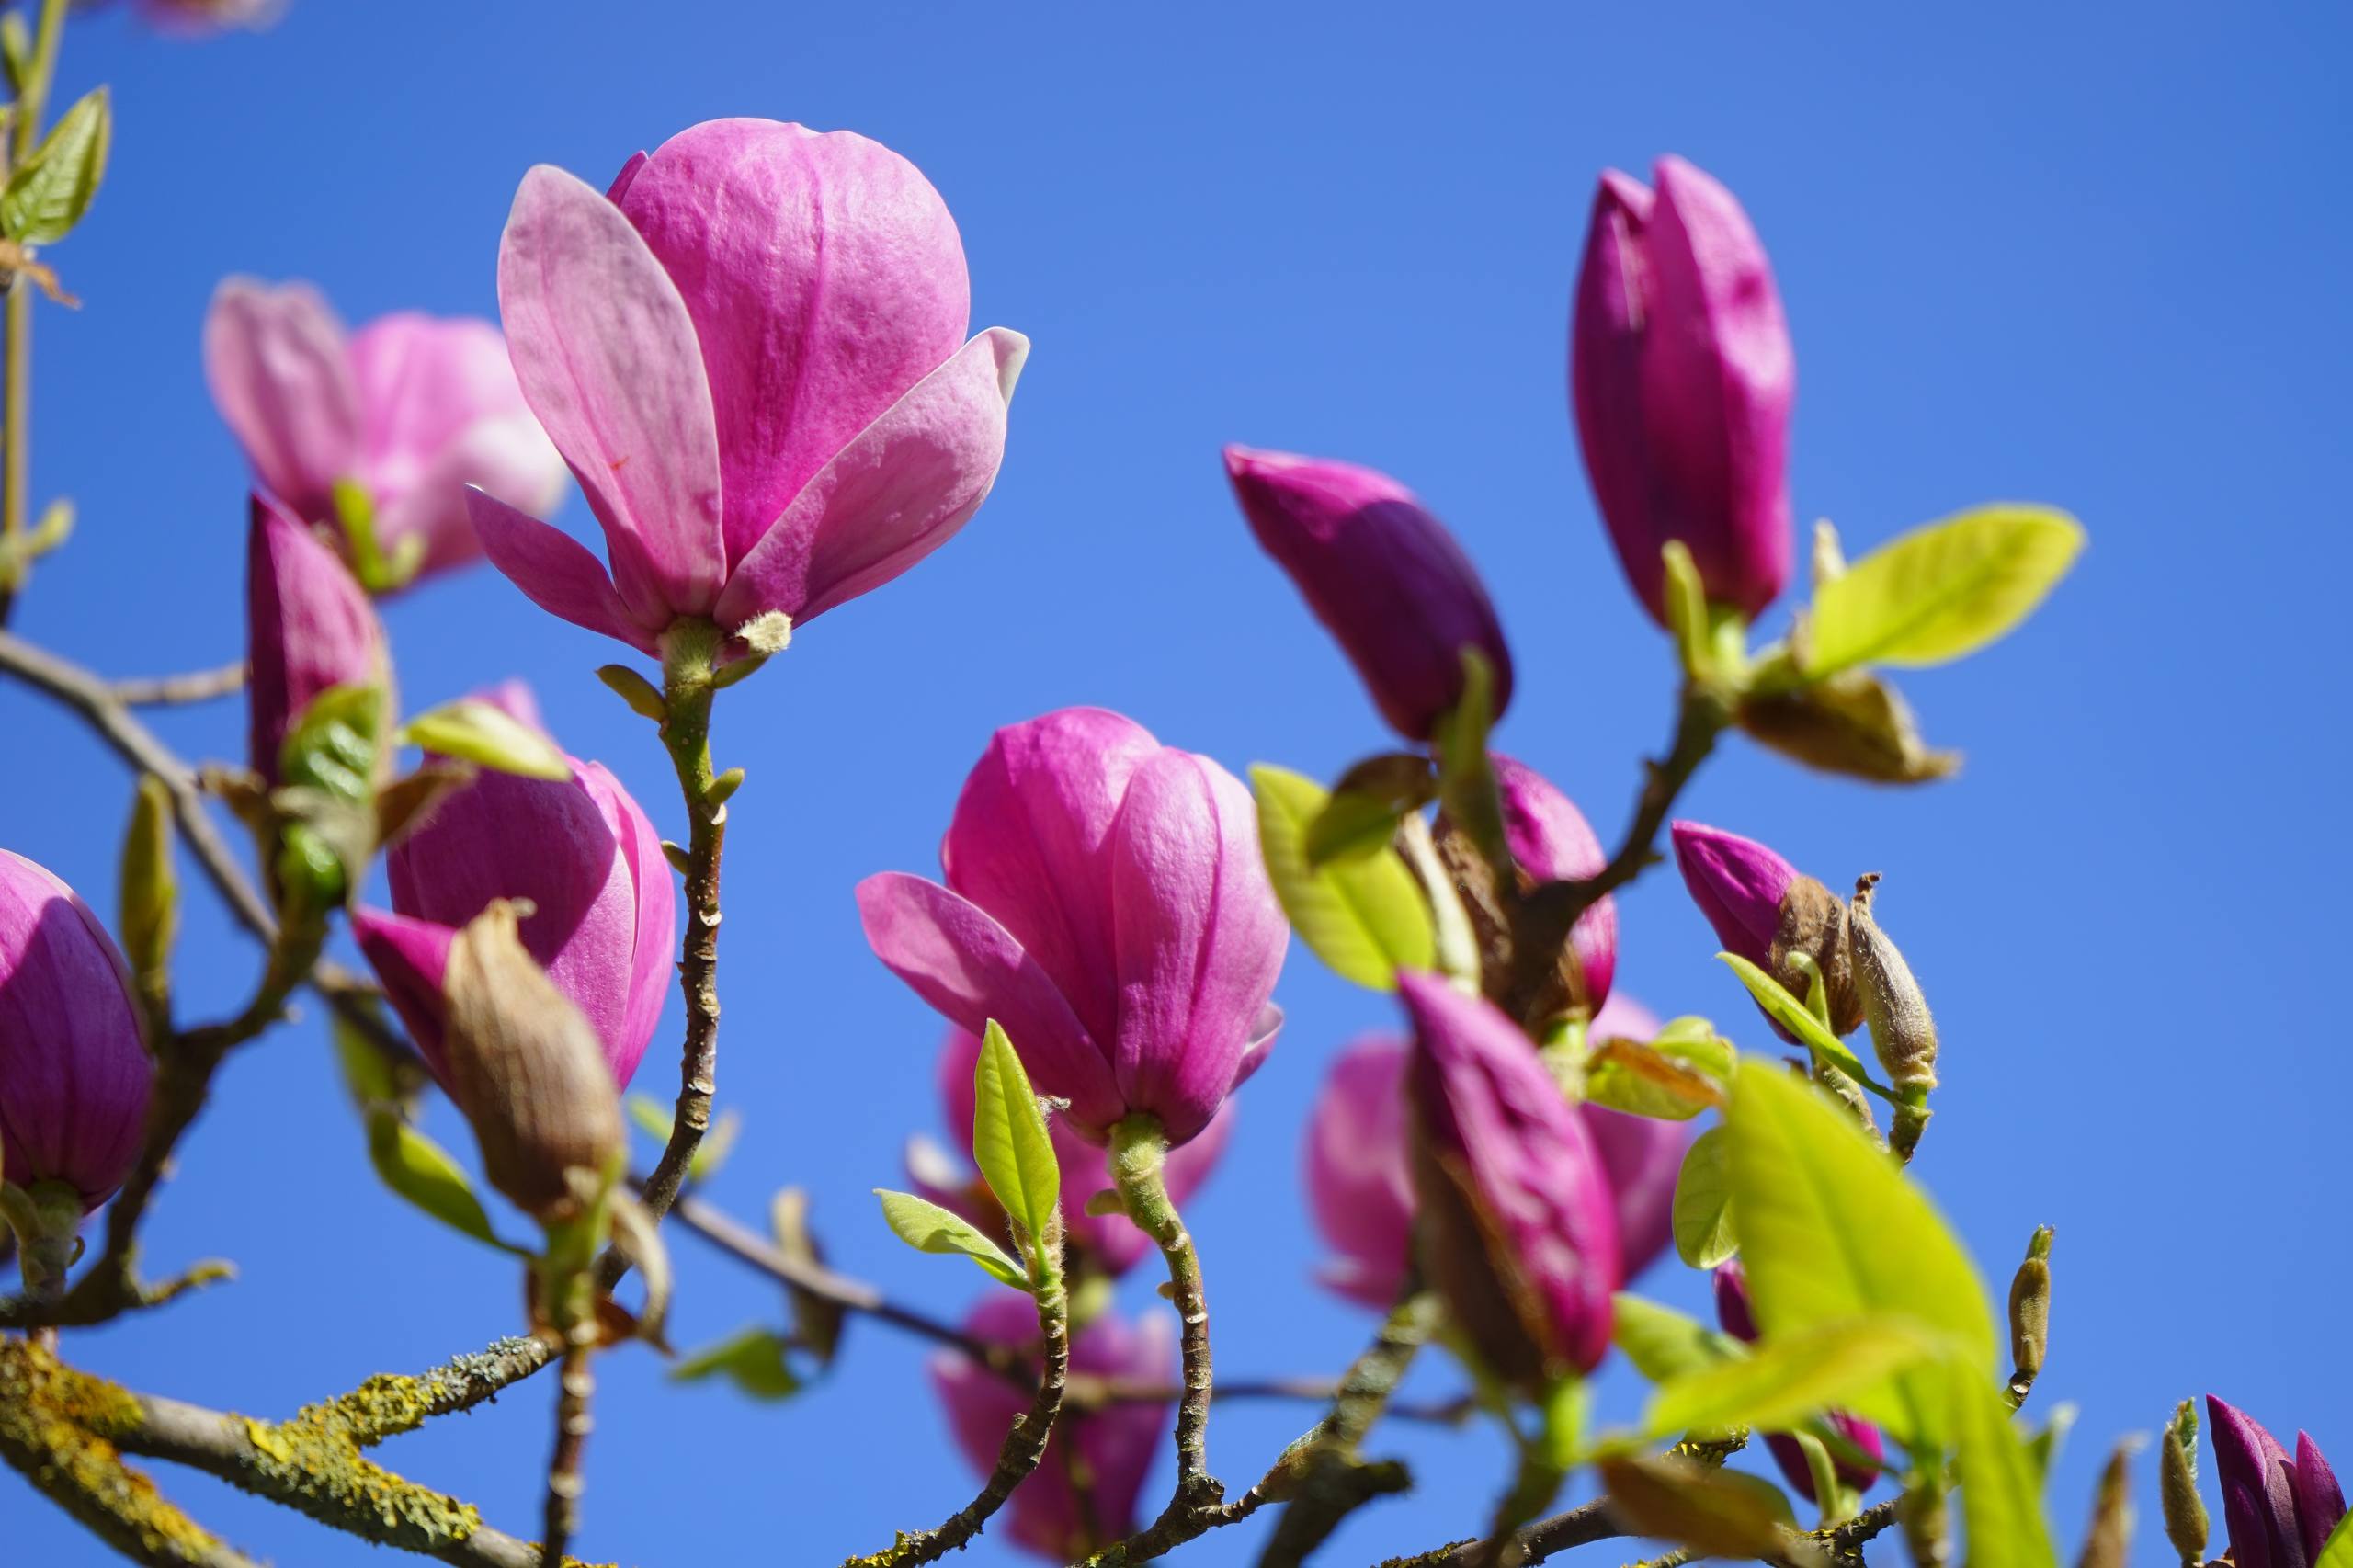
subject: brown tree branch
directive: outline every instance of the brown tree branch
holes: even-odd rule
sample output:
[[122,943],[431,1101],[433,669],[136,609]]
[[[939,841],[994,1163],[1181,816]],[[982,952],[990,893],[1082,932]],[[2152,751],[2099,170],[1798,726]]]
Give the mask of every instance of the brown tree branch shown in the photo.
[[153,677],[120,679],[111,684],[111,693],[116,701],[129,708],[188,705],[215,699],[241,690],[246,679],[245,664],[243,660],[216,667]]

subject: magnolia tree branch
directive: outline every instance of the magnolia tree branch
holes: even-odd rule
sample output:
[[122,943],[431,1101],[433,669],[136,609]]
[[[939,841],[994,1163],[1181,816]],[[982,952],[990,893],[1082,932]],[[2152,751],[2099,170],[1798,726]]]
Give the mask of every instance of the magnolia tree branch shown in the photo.
[[1208,1471],[1206,1454],[1208,1411],[1213,1384],[1205,1284],[1194,1243],[1166,1191],[1165,1173],[1168,1143],[1156,1118],[1136,1114],[1113,1128],[1109,1145],[1111,1180],[1129,1219],[1159,1248],[1168,1270],[1171,1299],[1179,1317],[1183,1387],[1174,1427],[1179,1474],[1165,1519],[1218,1504],[1222,1490]]
[[245,664],[242,660],[220,666],[155,677],[121,679],[112,684],[111,694],[117,701],[127,707],[187,705],[212,700],[240,691],[246,678]]

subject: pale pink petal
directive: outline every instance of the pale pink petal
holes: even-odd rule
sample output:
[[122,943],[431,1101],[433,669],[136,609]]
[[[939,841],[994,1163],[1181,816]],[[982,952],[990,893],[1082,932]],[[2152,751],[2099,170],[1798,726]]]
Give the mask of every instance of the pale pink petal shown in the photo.
[[362,417],[342,327],[321,295],[307,284],[268,285],[250,278],[231,278],[219,285],[203,325],[203,351],[206,378],[216,405],[248,458],[261,484],[307,521],[332,516],[334,484],[341,478],[355,477],[360,457]]
[[945,543],[977,509],[994,483],[1004,451],[1006,409],[1029,348],[1026,336],[994,327],[981,334],[886,411],[818,472],[738,563],[718,605],[717,619],[732,629],[767,610],[781,610],[799,625],[895,577]]
[[648,654],[656,654],[655,630],[634,619],[617,593],[603,566],[588,551],[557,528],[475,489],[467,491],[470,517],[483,549],[494,565],[543,610],[581,627],[620,640]]
[[719,452],[708,383],[693,327],[675,285],[618,208],[575,176],[543,165],[525,175],[501,243],[499,299],[513,363],[528,401],[572,468],[605,530],[616,589],[639,617],[709,614],[726,572],[721,531]]

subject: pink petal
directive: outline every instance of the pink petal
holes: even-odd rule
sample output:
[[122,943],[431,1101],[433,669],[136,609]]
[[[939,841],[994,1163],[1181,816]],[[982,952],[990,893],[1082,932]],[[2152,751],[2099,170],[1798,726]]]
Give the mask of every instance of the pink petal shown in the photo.
[[580,781],[596,796],[620,845],[622,861],[632,881],[635,922],[620,1038],[637,1044],[626,1061],[615,1061],[617,1081],[626,1087],[657,1025],[671,988],[672,968],[677,950],[677,901],[673,870],[661,849],[659,836],[642,809],[601,765],[589,763],[580,768]]
[[1042,968],[985,912],[941,886],[904,873],[889,872],[867,878],[856,890],[865,933],[875,954],[929,1005],[951,1021],[977,1035],[993,1017],[1005,1028],[1040,1091],[1069,1099],[1073,1123],[1098,1138],[1125,1113],[1108,1062]]
[[334,484],[355,474],[359,463],[362,427],[360,403],[340,324],[318,291],[301,282],[274,287],[248,278],[231,278],[218,287],[204,324],[203,350],[207,381],[216,404],[264,486],[308,522],[332,515]]
[[383,986],[387,997],[436,1078],[448,1082],[443,1034],[446,1011],[441,989],[454,931],[447,926],[363,906],[353,909],[350,917],[352,933]]
[[494,565],[543,610],[585,629],[620,640],[646,653],[658,653],[654,629],[635,619],[616,592],[605,568],[587,550],[555,528],[517,509],[476,488],[466,492],[471,519],[483,548]]
[[740,561],[828,460],[956,350],[967,333],[970,289],[956,225],[936,190],[912,165],[887,148],[850,132],[814,133],[802,127],[751,118],[710,120],[677,134],[616,182],[615,199],[676,281],[699,337],[722,440],[728,558]]
[[541,165],[528,172],[517,193],[499,252],[499,294],[513,364],[529,404],[572,468],[605,530],[616,588],[640,618],[709,614],[726,571],[720,528],[720,468],[710,390],[691,322],[675,286],[618,208],[569,173]]
[[978,508],[993,483],[1003,456],[1006,409],[1029,348],[1026,336],[995,327],[978,335],[869,426],[816,473],[738,563],[716,611],[722,624],[733,628],[767,610],[781,610],[800,624],[896,577],[946,542]]

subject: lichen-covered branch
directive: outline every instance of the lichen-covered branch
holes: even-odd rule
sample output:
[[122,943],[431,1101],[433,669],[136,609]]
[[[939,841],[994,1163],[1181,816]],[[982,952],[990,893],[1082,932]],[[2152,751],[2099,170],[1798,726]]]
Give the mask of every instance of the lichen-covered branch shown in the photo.
[[1205,1285],[1194,1243],[1168,1195],[1164,1178],[1168,1143],[1155,1118],[1130,1116],[1111,1131],[1110,1176],[1129,1219],[1159,1248],[1168,1271],[1171,1300],[1179,1316],[1182,1386],[1174,1429],[1178,1462],[1177,1486],[1167,1509],[1170,1517],[1216,1506],[1222,1490],[1209,1474],[1206,1455],[1207,1424],[1212,1387],[1212,1369]]

